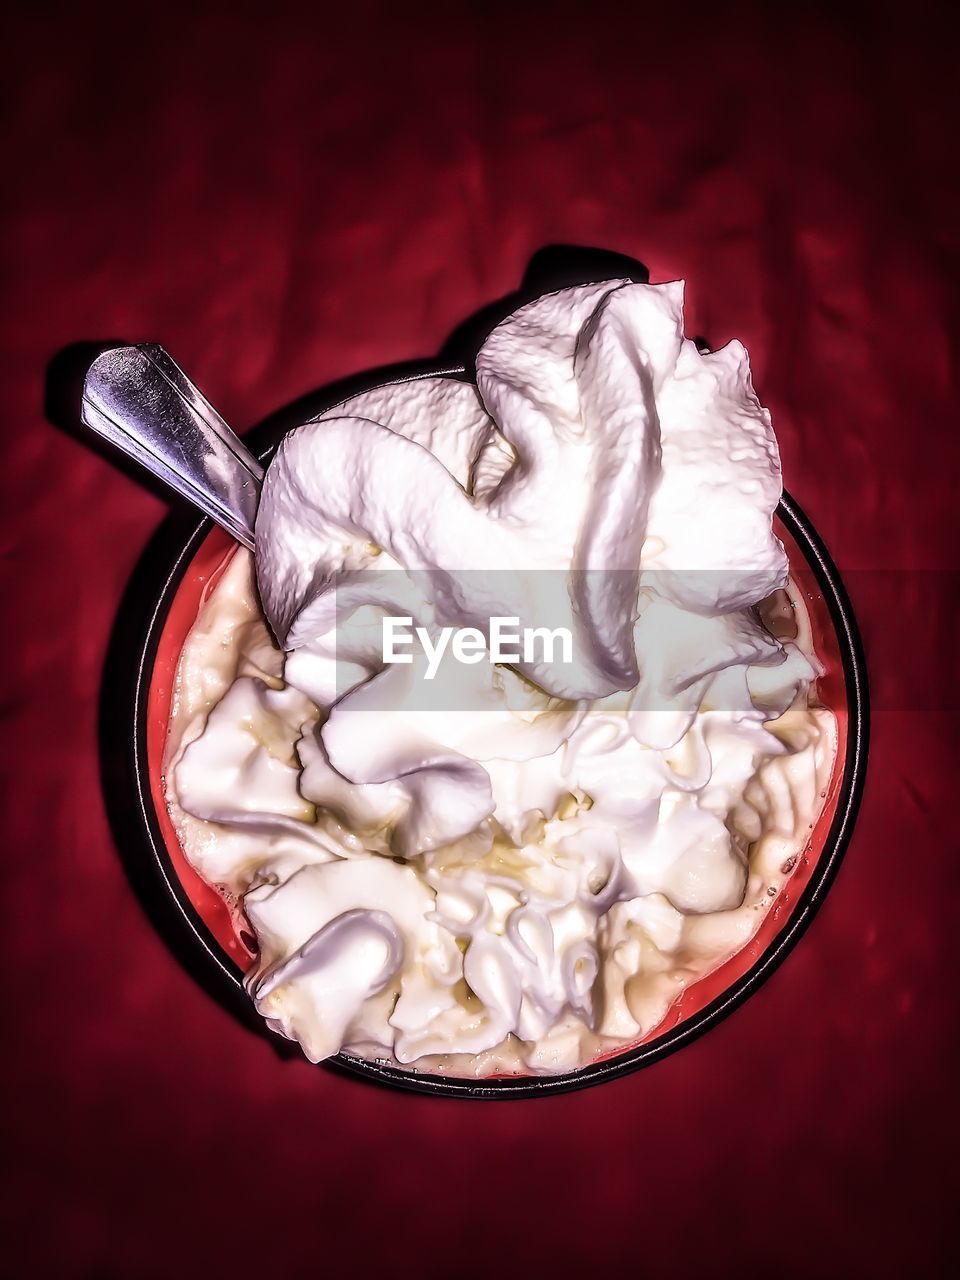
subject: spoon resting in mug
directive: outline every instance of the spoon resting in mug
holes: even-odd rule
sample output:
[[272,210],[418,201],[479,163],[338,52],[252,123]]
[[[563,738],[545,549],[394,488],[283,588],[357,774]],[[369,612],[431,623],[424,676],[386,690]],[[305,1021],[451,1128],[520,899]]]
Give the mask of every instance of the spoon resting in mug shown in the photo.
[[83,423],[128,454],[187,501],[206,514],[250,550],[254,550],[254,527],[264,468],[162,347],[151,343],[109,349],[100,354],[88,369],[83,388],[81,414]]

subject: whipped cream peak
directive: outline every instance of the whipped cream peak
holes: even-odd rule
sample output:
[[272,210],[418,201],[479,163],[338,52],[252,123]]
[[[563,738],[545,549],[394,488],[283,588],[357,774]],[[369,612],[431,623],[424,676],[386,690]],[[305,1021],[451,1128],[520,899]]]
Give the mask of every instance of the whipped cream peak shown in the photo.
[[[641,577],[684,608],[715,614],[742,609],[786,582],[786,560],[769,522],[780,493],[779,462],[769,418],[753,395],[745,352],[737,344],[706,356],[682,332],[682,283],[655,286],[616,281],[559,291],[525,306],[494,329],[477,356],[477,387],[443,378],[396,385],[396,403],[385,413],[383,391],[356,397],[286,436],[267,471],[257,525],[258,582],[267,616],[280,642],[293,650],[330,632],[348,600],[373,604],[362,576],[375,569],[379,603],[394,610],[420,595],[419,621],[486,627],[492,615],[519,616],[522,626],[533,626],[544,611],[535,587],[537,572],[569,575],[567,622],[576,638],[576,670],[521,659],[518,669],[550,693],[563,698],[592,698],[635,686],[640,674],[633,632]],[[446,414],[452,445],[437,449],[435,423]],[[478,495],[470,486],[485,458],[484,489]],[[389,584],[388,569],[399,569],[408,581]],[[502,471],[495,483],[490,470],[493,457]]]

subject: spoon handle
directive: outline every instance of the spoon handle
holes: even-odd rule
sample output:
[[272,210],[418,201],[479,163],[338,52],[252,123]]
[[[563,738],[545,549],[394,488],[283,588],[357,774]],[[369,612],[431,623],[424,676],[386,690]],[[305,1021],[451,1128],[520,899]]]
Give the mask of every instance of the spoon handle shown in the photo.
[[105,350],[88,369],[83,390],[81,416],[85,424],[120,448],[223,527],[248,548],[254,549],[254,525],[264,469],[163,348],[154,343]]

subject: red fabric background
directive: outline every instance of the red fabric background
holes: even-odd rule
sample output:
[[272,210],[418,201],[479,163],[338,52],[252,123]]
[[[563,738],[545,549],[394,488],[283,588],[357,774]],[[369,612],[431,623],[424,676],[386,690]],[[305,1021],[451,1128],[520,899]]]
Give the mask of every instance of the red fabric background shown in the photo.
[[[919,4],[775,17],[774,8],[620,16],[598,0],[584,6],[489,6],[483,15],[352,2],[336,20],[323,10],[153,5],[134,18],[48,6],[15,21],[5,58],[6,300],[0,319],[4,433],[3,600],[9,602],[3,732],[6,1179],[2,1199],[11,1274],[128,1277],[325,1273],[343,1267],[428,1277],[601,1272],[663,1277],[931,1274],[946,1242],[957,1119],[953,1027],[958,879],[947,807],[956,795],[955,724],[937,683],[956,665],[956,613],[948,579],[957,456],[950,326],[956,315],[957,192],[952,151],[953,46],[941,16]],[[386,1093],[276,1055],[208,996],[174,959],[132,893],[109,833],[99,777],[95,714],[107,641],[126,582],[166,504],[44,416],[45,368],[63,346],[85,339],[161,340],[240,430],[312,388],[368,367],[434,353],[456,323],[516,285],[533,250],[555,240],[607,246],[643,258],[655,279],[687,278],[689,331],[744,340],[779,433],[786,480],[850,579],[879,696],[865,806],[845,866],[809,934],[765,988],[717,1030],[651,1070],[583,1094],[527,1103],[471,1104]]]

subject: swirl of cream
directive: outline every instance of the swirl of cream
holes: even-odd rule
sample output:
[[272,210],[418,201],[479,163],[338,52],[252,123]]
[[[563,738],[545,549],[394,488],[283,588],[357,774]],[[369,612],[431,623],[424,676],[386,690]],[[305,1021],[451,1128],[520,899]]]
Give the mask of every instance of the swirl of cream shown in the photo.
[[[313,1010],[322,1009],[323,1040],[315,1037],[311,1047],[318,1061],[338,1049],[349,1024],[365,1001],[380,993],[403,966],[404,942],[391,916],[382,911],[349,910],[326,924],[289,957],[248,983],[257,1008],[274,1030],[284,1031],[283,1006],[275,997],[286,991],[286,1025],[315,1024],[318,1020]],[[305,1018],[289,1011],[306,994],[310,1008]]]
[[316,1061],[337,1051],[366,1003],[380,992],[390,1006],[403,985],[415,992],[418,980],[429,989],[441,991],[457,978],[459,957],[453,938],[427,919],[434,897],[410,869],[375,856],[306,866],[278,885],[264,883],[246,894],[243,905],[261,943],[260,962],[245,981],[261,1012],[280,1031],[301,1041],[309,1057]]
[[[768,417],[752,396],[745,353],[736,345],[706,357],[682,336],[682,285],[650,286],[614,281],[558,292],[522,308],[492,331],[477,357],[477,389],[444,379],[392,388],[397,401],[391,412],[361,397],[288,434],[267,471],[257,524],[257,573],[266,614],[283,645],[294,649],[330,631],[363,570],[400,567],[414,582],[438,620],[487,628],[491,615],[519,616],[523,625],[542,625],[545,606],[534,569],[569,573],[569,614],[576,661],[568,665],[520,661],[522,672],[558,698],[593,698],[636,685],[639,674],[633,630],[640,570],[661,569],[666,592],[685,607],[716,613],[742,608],[784,583],[786,562],[768,523],[779,493],[779,467]],[[460,419],[453,446],[442,450],[424,409],[432,394]],[[706,511],[691,519],[690,493]]]

